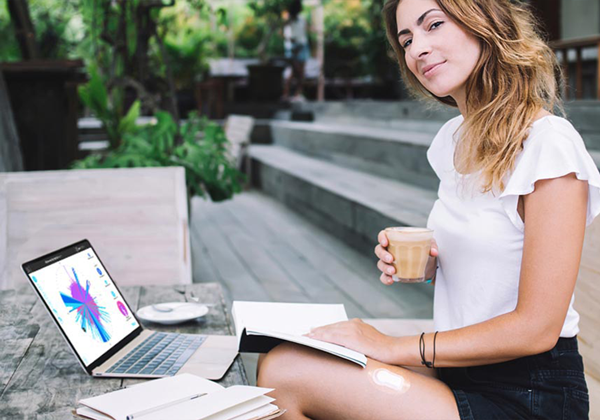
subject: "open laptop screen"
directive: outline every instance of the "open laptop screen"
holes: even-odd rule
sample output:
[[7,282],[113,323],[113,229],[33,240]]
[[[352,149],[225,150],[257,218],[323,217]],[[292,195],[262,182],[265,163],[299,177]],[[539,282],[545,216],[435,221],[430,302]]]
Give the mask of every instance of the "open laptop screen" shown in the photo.
[[88,367],[140,326],[127,303],[117,288],[88,241],[83,241],[22,266],[58,325],[85,366]]

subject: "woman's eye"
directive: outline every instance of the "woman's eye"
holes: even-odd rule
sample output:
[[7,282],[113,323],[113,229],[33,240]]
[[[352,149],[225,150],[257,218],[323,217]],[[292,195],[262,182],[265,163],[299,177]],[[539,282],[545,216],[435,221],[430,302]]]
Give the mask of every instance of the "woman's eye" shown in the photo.
[[438,27],[442,24],[443,24],[443,21],[437,21],[439,22],[435,22],[430,26],[430,30],[436,29]]
[[407,48],[410,44],[412,41],[412,39],[409,39],[405,41],[402,45],[403,48]]

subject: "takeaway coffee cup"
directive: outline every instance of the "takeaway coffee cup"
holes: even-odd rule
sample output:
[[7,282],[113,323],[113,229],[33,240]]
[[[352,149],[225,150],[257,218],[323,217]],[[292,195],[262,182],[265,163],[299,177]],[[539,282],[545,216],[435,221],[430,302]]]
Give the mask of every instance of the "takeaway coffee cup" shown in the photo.
[[393,265],[396,271],[393,280],[397,282],[415,283],[425,281],[425,271],[429,256],[434,231],[426,228],[404,227],[389,227],[384,230],[389,242],[387,250],[394,258]]

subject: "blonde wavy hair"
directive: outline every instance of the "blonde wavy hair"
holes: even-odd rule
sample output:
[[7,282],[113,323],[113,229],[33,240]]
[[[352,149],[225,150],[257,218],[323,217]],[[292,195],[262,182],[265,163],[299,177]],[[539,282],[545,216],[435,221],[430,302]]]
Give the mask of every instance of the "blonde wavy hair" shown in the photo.
[[[527,5],[514,3],[508,0],[435,0],[439,7],[444,13],[467,32],[479,39],[481,44],[481,55],[466,84],[466,116],[461,126],[454,157],[454,166],[459,174],[471,174],[482,171],[476,179],[481,183],[481,193],[505,189],[504,176],[513,170],[516,157],[523,148],[523,142],[527,139],[530,127],[537,113],[542,109],[565,116],[560,95],[563,85],[562,69],[554,53],[545,42],[536,20]],[[398,41],[396,15],[397,8],[402,0],[388,0],[382,10],[388,39],[396,55],[402,78],[412,95],[418,99],[429,98],[457,108],[456,103],[452,97],[437,97],[422,86],[416,77],[407,67],[404,50]]]

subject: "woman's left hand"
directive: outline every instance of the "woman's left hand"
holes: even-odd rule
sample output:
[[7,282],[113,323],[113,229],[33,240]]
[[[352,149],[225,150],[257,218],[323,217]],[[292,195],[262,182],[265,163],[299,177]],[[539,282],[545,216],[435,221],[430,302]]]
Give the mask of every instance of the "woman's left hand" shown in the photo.
[[352,320],[340,322],[316,328],[312,330],[307,336],[319,340],[339,345],[359,352],[364,354],[369,358],[386,363],[390,363],[390,357],[393,352],[392,347],[395,338],[383,334],[373,327],[359,319],[352,319]]

